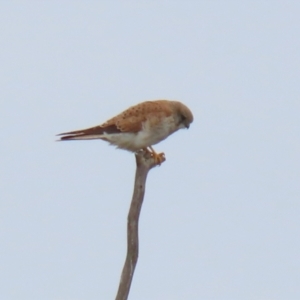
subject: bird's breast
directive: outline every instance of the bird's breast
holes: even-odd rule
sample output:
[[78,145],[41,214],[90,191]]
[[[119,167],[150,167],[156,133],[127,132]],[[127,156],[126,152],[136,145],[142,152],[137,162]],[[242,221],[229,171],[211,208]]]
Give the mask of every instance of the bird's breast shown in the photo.
[[119,148],[128,150],[134,152],[147,147],[154,145],[167,138],[167,137],[178,129],[175,122],[173,118],[169,117],[153,123],[153,119],[144,121],[141,127],[141,130],[137,132],[125,132],[113,134],[108,134],[105,136],[106,140],[115,145]]
[[150,146],[156,144],[165,139],[176,130],[176,128],[175,124],[172,120],[172,118],[165,118],[159,122],[152,122],[146,121],[143,123],[142,130],[138,132],[137,137],[136,135],[137,143],[142,144],[141,148]]

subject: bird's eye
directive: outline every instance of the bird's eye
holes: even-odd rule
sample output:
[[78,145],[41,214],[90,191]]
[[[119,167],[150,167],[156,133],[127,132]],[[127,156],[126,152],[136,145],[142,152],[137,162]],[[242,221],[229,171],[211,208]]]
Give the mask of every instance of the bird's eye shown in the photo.
[[181,123],[184,123],[186,119],[187,118],[183,115],[181,115],[180,118]]

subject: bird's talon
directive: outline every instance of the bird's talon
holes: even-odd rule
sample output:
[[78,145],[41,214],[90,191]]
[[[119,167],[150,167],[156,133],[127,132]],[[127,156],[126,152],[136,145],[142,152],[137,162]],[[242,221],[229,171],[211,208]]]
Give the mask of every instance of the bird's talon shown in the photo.
[[165,154],[163,153],[152,153],[152,157],[153,157],[155,162],[157,165],[161,165],[161,163],[165,161]]

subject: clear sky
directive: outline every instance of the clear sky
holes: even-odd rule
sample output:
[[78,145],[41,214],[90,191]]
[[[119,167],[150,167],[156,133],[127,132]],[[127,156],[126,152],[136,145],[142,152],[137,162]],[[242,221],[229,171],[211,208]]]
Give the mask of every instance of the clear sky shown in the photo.
[[300,300],[300,58],[300,1],[66,1],[0,1],[0,66],[0,122],[1,126],[0,173],[0,300],[79,300],[114,299],[126,253],[126,220],[132,192],[135,167],[134,154],[112,148],[102,141],[55,142],[55,134],[99,124],[130,106],[145,100],[160,99],[180,100],[193,110],[195,120],[189,130],[182,130],[156,146],[155,150],[165,152],[168,161],[150,172],[140,222],[140,254],[130,294],[130,300]]

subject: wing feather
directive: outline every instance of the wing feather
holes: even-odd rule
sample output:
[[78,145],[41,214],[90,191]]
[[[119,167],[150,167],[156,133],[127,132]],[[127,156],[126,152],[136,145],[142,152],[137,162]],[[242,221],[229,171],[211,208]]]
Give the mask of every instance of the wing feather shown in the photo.
[[166,100],[158,100],[156,101],[147,101],[136,105],[129,108],[118,115],[110,119],[106,122],[101,125],[81,130],[72,131],[59,134],[57,136],[63,136],[59,139],[64,140],[93,139],[102,138],[104,134],[129,133],[136,133],[142,130],[144,122],[151,119],[151,125],[155,125],[161,121],[161,117],[167,117],[171,115],[172,111]]
[[171,115],[172,113],[171,109],[166,100],[159,100],[155,101],[147,101],[136,105],[129,108],[120,114],[109,120],[100,126],[104,127],[114,125],[122,132],[127,132],[136,133],[142,130],[143,123],[151,118],[154,122],[158,122],[161,120],[161,116],[167,117]]

